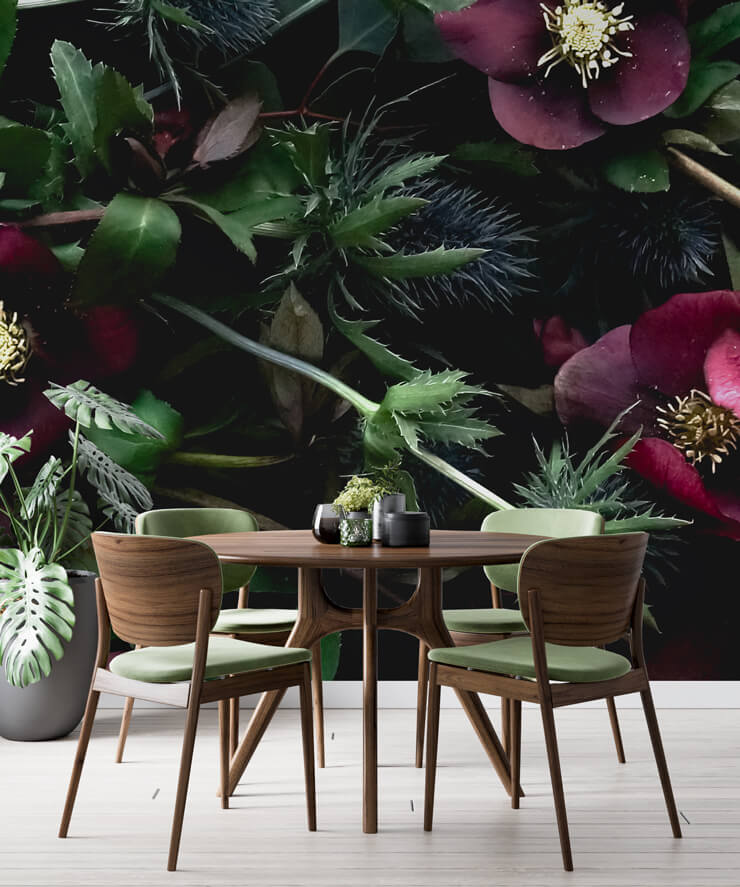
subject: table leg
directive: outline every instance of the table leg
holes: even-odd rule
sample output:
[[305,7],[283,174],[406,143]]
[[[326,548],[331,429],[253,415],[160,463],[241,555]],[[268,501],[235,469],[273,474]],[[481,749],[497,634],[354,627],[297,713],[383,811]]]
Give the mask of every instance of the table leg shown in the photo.
[[377,570],[365,568],[363,578],[363,833],[377,833],[378,780],[377,765]]

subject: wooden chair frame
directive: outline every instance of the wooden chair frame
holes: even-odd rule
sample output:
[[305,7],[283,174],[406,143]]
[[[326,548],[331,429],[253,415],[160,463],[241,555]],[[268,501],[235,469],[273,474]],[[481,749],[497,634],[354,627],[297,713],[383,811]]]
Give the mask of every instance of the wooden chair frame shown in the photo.
[[[96,585],[98,620],[98,645],[95,665],[59,831],[59,838],[67,837],[72,814],[101,692],[173,705],[187,710],[187,714],[167,866],[168,871],[175,871],[178,856],[196,732],[201,704],[217,701],[219,706],[220,786],[221,807],[227,809],[229,804],[229,702],[244,695],[299,686],[300,696],[308,827],[310,831],[316,831],[316,812],[313,728],[311,712],[311,675],[309,663],[305,663],[227,676],[217,680],[205,680],[209,635],[220,605],[221,589],[200,588],[195,630],[195,650],[191,680],[168,684],[150,683],[119,676],[108,670],[107,663],[110,649],[111,619],[102,581],[98,578]],[[162,641],[164,645],[187,642],[187,638],[173,639],[173,629]],[[147,637],[147,646],[156,638]],[[123,612],[119,602],[117,617]]]
[[[566,871],[573,871],[573,864],[553,710],[562,706],[639,692],[655,757],[673,836],[680,839],[681,829],[646,668],[642,636],[642,620],[645,586],[644,578],[639,578],[628,631],[624,634],[630,645],[632,669],[622,677],[591,683],[553,683],[548,678],[545,623],[540,588],[527,588],[525,593],[536,674],[536,681],[521,680],[513,676],[473,670],[431,662],[429,678],[429,720],[427,734],[424,828],[427,832],[432,830],[439,727],[441,687],[448,686],[455,689],[495,695],[512,700],[508,725],[512,790],[511,807],[518,810],[521,794],[519,788],[521,736],[521,701],[539,704],[541,710],[563,862]],[[599,639],[591,646],[601,646],[605,639]]]

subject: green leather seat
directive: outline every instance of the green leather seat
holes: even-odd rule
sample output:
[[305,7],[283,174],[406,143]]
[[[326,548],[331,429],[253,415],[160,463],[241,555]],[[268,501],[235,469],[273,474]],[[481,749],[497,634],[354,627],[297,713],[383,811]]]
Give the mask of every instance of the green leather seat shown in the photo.
[[444,619],[447,627],[450,631],[485,634],[509,634],[529,631],[519,611],[520,610],[489,607],[480,609],[470,609],[448,610],[444,611]]
[[[493,673],[529,678],[536,678],[531,637],[518,637],[463,647],[434,649],[429,652],[429,659],[437,663]],[[619,654],[593,647],[573,647],[546,643],[546,655],[550,680],[568,682],[594,682],[617,678],[631,671],[631,662]]]
[[[482,523],[481,531],[515,533],[553,537],[562,537],[600,535],[603,530],[603,520],[599,514],[587,510],[522,508],[495,512],[487,516]],[[528,631],[517,609],[486,609],[446,610],[443,615],[447,628],[452,631],[480,634],[506,634]],[[490,582],[500,590],[516,593],[519,564],[485,566],[484,571]]]
[[[218,533],[247,532],[258,532],[258,526],[253,516],[246,511],[224,508],[182,508],[178,509],[158,509],[138,515],[136,522],[136,533],[142,535],[168,536],[180,538]],[[213,630],[217,633],[236,634],[283,632],[291,630],[297,618],[297,610],[279,609],[242,608],[238,609],[223,610]],[[256,566],[222,563],[223,591],[227,592],[248,585],[257,570]]]
[[[205,674],[206,679],[214,679],[228,675],[273,668],[311,661],[311,652],[305,649],[267,646],[228,638],[210,636]],[[150,683],[168,683],[190,680],[192,673],[195,643],[165,647],[149,647],[121,654],[111,660],[110,671],[123,677]]]

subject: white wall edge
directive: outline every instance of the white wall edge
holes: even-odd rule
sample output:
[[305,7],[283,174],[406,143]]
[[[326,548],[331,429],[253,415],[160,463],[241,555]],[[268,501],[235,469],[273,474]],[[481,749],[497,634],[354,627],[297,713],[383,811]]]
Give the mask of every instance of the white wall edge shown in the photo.
[[[740,681],[654,681],[652,687],[656,707],[671,709],[740,709]],[[417,685],[415,681],[380,681],[378,691],[379,707],[387,709],[416,709]],[[358,681],[330,681],[324,683],[324,703],[326,708],[359,709],[362,704],[362,683]],[[625,709],[641,708],[639,694],[631,694],[617,698],[617,707]],[[124,699],[103,693],[100,703],[101,708],[122,708]],[[457,708],[459,704],[453,691],[443,687],[442,706],[446,708]],[[285,708],[298,708],[298,695],[295,688],[291,688],[282,704]],[[491,695],[482,699],[486,707],[495,710],[499,707],[499,700]],[[242,698],[242,708],[253,708],[258,697],[252,696]],[[604,703],[602,700],[580,704],[584,707],[602,707]],[[165,707],[137,700],[136,706],[150,708]]]

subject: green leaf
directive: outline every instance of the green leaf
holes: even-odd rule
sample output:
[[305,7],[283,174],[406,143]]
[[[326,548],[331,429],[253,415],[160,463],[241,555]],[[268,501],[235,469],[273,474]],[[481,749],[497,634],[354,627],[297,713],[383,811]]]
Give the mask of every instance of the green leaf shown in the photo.
[[150,427],[155,429],[161,436],[157,439],[139,434],[124,433],[116,429],[105,430],[93,427],[88,430],[86,437],[116,463],[133,474],[148,486],[153,485],[158,470],[164,458],[176,450],[182,444],[184,429],[184,420],[182,414],[163,401],[159,399],[150,391],[144,390],[137,395],[130,407],[131,411]]
[[378,198],[350,212],[330,226],[329,232],[336,245],[341,248],[348,247],[372,247],[375,242],[374,235],[386,232],[400,221],[426,205],[428,201],[422,199],[407,197]]
[[[67,524],[61,546],[61,550],[71,548],[83,542],[89,538],[93,530],[93,525],[89,508],[78,490],[74,490],[72,494],[72,503],[68,513]],[[57,524],[61,525],[67,510],[70,495],[69,490],[63,490],[56,497],[56,514]]]
[[360,51],[382,56],[397,30],[400,18],[398,10],[392,8],[383,0],[339,0],[338,6],[339,26],[339,47],[332,57],[332,61],[345,53],[352,51]]
[[520,176],[529,177],[539,175],[540,171],[536,164],[537,155],[534,150],[512,140],[504,142],[493,141],[465,143],[458,146],[453,153],[453,160],[468,167],[486,170],[498,170],[504,173],[513,173]]
[[133,87],[122,75],[112,68],[104,68],[96,81],[95,98],[96,123],[93,134],[93,144],[95,152],[106,170],[112,172],[111,149],[111,139],[122,132],[136,135],[146,141],[153,131],[153,109],[145,100],[141,86]]
[[51,382],[52,387],[43,392],[50,402],[74,421],[86,428],[96,427],[103,429],[116,428],[125,433],[141,435],[148,438],[163,439],[163,435],[156,429],[138,417],[129,406],[100,391],[88,382],[81,380],[66,386]]
[[471,448],[476,448],[482,440],[486,440],[501,435],[501,431],[483,420],[477,419],[469,415],[467,410],[455,410],[441,418],[430,421],[418,421],[417,426],[420,433],[429,440],[446,444],[455,444]]
[[473,248],[449,249],[440,246],[434,250],[418,254],[398,254],[386,257],[368,256],[353,253],[352,261],[376,277],[398,280],[432,276],[439,274],[448,274],[484,255],[488,250]]
[[450,49],[443,39],[436,25],[432,13],[407,4],[401,11],[401,29],[406,57],[413,62],[430,63],[445,63],[453,60],[454,56]]
[[51,672],[52,658],[59,660],[64,652],[62,641],[70,641],[75,623],[73,594],[64,569],[58,564],[46,564],[41,549],[35,548],[26,553],[12,549],[0,549],[0,660],[5,669],[8,682],[11,686],[24,687],[39,681]]
[[409,158],[403,158],[388,165],[370,185],[366,193],[372,197],[379,195],[392,188],[401,187],[410,179],[425,176],[434,171],[446,159],[447,155],[418,154]]
[[51,251],[59,261],[65,271],[76,271],[84,254],[84,249],[79,246],[79,241],[76,242],[49,246]]
[[103,303],[130,298],[136,298],[153,289],[175,260],[181,233],[181,226],[176,213],[161,200],[120,192],[111,202],[90,240],[79,267],[77,279],[73,291],[73,300],[82,304]]
[[476,0],[414,0],[418,5],[423,7],[434,13],[448,11],[459,11],[472,5]]
[[51,51],[52,69],[60,95],[61,103],[68,121],[66,129],[75,153],[76,164],[82,177],[86,178],[95,166],[94,147],[94,136],[97,124],[96,99],[96,85],[103,72],[103,65],[92,66],[84,54],[69,43],[58,40],[53,43]]
[[394,385],[388,389],[382,403],[382,407],[390,411],[411,412],[428,411],[450,402],[461,395],[471,395],[481,393],[481,389],[475,386],[470,386],[465,383],[466,373],[459,370],[446,370],[436,374],[426,369],[411,379]]
[[39,512],[48,510],[53,504],[62,476],[62,462],[57,456],[51,456],[40,468],[30,489],[24,493],[25,518],[30,519]]
[[187,10],[181,7],[174,6],[161,0],[150,0],[151,5],[158,14],[177,25],[184,27],[196,32],[201,32],[212,33],[212,29],[190,15]]
[[312,187],[324,187],[328,181],[328,169],[331,128],[327,125],[315,124],[309,128],[302,130],[292,127],[283,131],[271,131],[275,141],[286,149],[296,169]]
[[4,69],[13,44],[16,32],[16,24],[17,0],[3,0],[0,3],[0,76]]
[[337,632],[322,638],[320,643],[321,653],[322,680],[333,680],[338,670],[341,651],[341,633]]
[[339,332],[343,335],[357,348],[365,354],[381,373],[390,377],[403,379],[408,381],[418,375],[418,370],[411,362],[401,357],[376,340],[366,335],[366,332],[380,324],[381,320],[355,321],[347,321],[337,314],[332,297],[330,298],[328,307],[331,320]]
[[212,223],[220,229],[238,250],[248,256],[253,263],[257,260],[257,253],[252,236],[252,225],[242,221],[237,213],[227,214],[222,213],[207,204],[197,202],[188,198],[183,197],[178,199],[172,198],[173,203],[188,206],[199,216]]
[[270,222],[300,218],[303,213],[303,202],[301,198],[296,196],[278,196],[267,195],[256,197],[229,216],[253,231],[258,226]]
[[679,118],[689,116],[699,109],[716,90],[733,80],[740,72],[740,64],[730,61],[723,60],[713,62],[697,61],[692,64],[686,88],[679,98],[668,108],[662,113],[669,118]]
[[50,136],[44,131],[20,124],[0,125],[0,166],[5,173],[4,190],[10,194],[38,199],[36,192],[34,187],[45,175],[50,157],[52,144]]
[[664,155],[654,148],[614,156],[607,160],[603,167],[603,173],[607,181],[613,185],[628,192],[651,193],[669,190],[670,184],[670,177],[668,164]]
[[684,129],[665,130],[662,134],[663,139],[666,144],[679,145],[693,150],[725,156],[730,156],[727,152],[723,151],[712,141],[704,135],[699,133]]
[[702,110],[704,118],[701,127],[702,133],[716,144],[723,144],[740,138],[740,81],[733,80],[712,94]]
[[10,465],[23,455],[30,453],[32,444],[31,436],[33,432],[31,429],[25,436],[19,439],[14,436],[0,432],[0,483],[2,483],[7,475]]
[[733,2],[722,6],[708,17],[692,25],[688,30],[693,59],[705,59],[710,57],[730,43],[740,38],[740,2]]
[[116,508],[122,504],[134,507],[139,511],[152,510],[153,500],[147,488],[140,480],[120,466],[88,440],[80,434],[78,445],[78,464],[87,480],[96,490],[103,502]]

